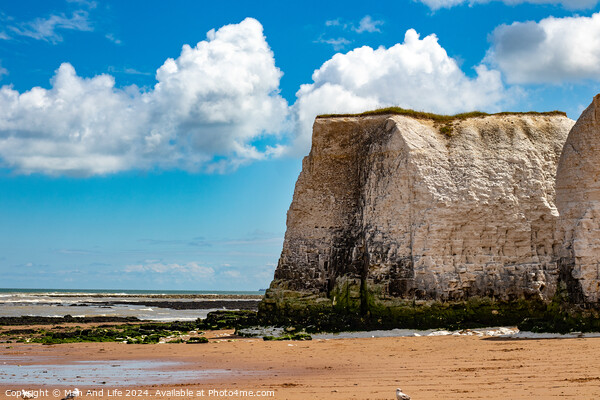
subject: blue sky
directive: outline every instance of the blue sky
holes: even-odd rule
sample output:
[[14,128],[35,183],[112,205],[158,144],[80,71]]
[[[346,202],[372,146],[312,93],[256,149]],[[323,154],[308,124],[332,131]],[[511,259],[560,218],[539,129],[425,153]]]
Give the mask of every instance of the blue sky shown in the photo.
[[0,1],[0,274],[2,287],[227,290],[253,290],[268,286],[281,251],[286,215],[303,157],[310,149],[310,130],[315,114],[337,112],[355,112],[391,105],[433,112],[563,110],[574,120],[600,90],[600,7],[597,0],[479,0],[349,1],[257,2],[231,1],[220,4],[194,1],[22,1]]

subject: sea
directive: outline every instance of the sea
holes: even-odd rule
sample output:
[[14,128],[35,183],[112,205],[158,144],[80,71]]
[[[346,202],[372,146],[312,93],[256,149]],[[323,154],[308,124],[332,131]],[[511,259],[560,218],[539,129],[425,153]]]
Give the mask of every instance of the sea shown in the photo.
[[205,318],[209,312],[218,310],[255,309],[265,291],[197,291],[175,290],[109,290],[87,289],[83,290],[63,289],[34,289],[0,288],[0,317],[40,316],[45,317],[63,317],[67,315],[78,317],[108,316],[113,317],[135,317],[141,320],[162,321],[183,321]]

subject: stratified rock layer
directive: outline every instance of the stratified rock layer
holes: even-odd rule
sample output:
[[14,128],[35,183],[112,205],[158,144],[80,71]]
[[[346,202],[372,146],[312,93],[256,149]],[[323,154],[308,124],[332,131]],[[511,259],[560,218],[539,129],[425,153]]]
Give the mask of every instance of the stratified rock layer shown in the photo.
[[263,313],[295,312],[310,307],[322,308],[336,307],[367,314],[376,308],[385,309],[404,302],[426,300],[450,301],[484,297],[510,301],[526,298],[549,299],[556,290],[559,273],[553,247],[556,242],[554,235],[558,214],[554,204],[554,178],[560,153],[573,121],[562,115],[500,114],[442,122],[399,115],[318,118],[314,125],[312,150],[305,159],[288,214],[285,242],[274,279],[262,305]]
[[560,241],[560,263],[564,273],[564,279],[568,284],[571,297],[580,302],[592,303],[600,301],[600,141],[600,94],[594,98],[592,103],[582,114],[568,136],[559,163],[556,180],[557,193],[556,202],[561,217],[558,227],[558,234]]

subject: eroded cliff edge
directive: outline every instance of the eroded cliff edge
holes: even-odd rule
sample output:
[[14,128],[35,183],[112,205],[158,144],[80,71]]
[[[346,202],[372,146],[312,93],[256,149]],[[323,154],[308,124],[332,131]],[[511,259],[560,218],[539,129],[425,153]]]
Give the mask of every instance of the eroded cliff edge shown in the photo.
[[314,123],[312,150],[304,160],[288,216],[284,246],[274,279],[261,305],[261,315],[271,322],[302,319],[317,314],[335,313],[389,319],[400,318],[406,304],[490,299],[509,302],[531,299],[547,301],[555,295],[559,278],[556,229],[558,213],[554,203],[556,169],[563,145],[574,122],[561,113],[537,114],[507,114],[438,121],[420,116],[384,115],[318,118]]
[[591,105],[582,114],[569,134],[560,159],[556,179],[557,194],[556,202],[560,215],[557,231],[557,237],[559,241],[559,264],[563,273],[562,278],[568,287],[570,297],[577,303],[598,303],[600,299],[600,162],[600,95],[596,95]]

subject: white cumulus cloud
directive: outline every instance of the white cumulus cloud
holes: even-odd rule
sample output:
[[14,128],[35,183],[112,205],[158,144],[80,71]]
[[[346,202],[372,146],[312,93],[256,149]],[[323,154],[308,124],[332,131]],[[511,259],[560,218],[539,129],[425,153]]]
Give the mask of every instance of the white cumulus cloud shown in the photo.
[[[599,0],[500,0],[508,5],[515,5],[524,3],[557,5],[570,10],[577,10],[590,9],[596,6]],[[428,6],[432,10],[437,10],[443,8],[449,8],[460,5],[465,4],[472,6],[478,4],[483,4],[488,3],[493,0],[417,0]]]
[[537,22],[516,22],[510,25],[502,25],[496,28],[491,36],[492,46],[487,55],[486,60],[493,65],[497,66],[505,75],[508,82],[513,83],[559,83],[587,79],[600,80],[600,12],[588,17],[574,17],[558,18],[550,17]]
[[25,173],[38,172],[51,173],[101,174],[130,168],[135,162],[137,149],[140,145],[139,122],[147,123],[148,117],[147,112],[139,113],[142,103],[140,94],[131,94],[114,88],[114,79],[106,74],[89,79],[79,78],[70,64],[62,64],[52,81],[52,88],[48,90],[37,87],[20,94],[9,86],[0,87],[0,158],[10,167]]
[[0,87],[0,158],[4,165],[22,173],[70,174],[83,175],[103,174],[138,168],[182,168],[190,170],[209,170],[233,168],[250,160],[261,159],[280,152],[280,147],[257,148],[252,143],[266,135],[278,135],[284,126],[288,108],[286,101],[278,94],[281,72],[275,65],[274,57],[263,34],[262,25],[254,19],[248,18],[240,23],[209,31],[205,40],[192,47],[185,44],[178,58],[166,60],[156,73],[157,82],[151,90],[143,91],[136,87],[117,88],[113,77],[105,74],[89,78],[79,77],[70,64],[64,62],[56,72],[49,89],[36,87],[21,94],[9,86]]
[[331,113],[353,113],[381,107],[394,106],[449,114],[479,109],[495,111],[506,101],[508,97],[499,72],[480,65],[475,68],[476,76],[470,79],[440,45],[435,34],[421,39],[415,29],[406,31],[404,43],[392,47],[373,49],[367,46],[355,49],[345,54],[336,54],[313,73],[313,83],[302,85],[298,92],[294,110],[298,125],[296,146],[299,152],[306,152],[310,145],[312,123],[316,115]]

